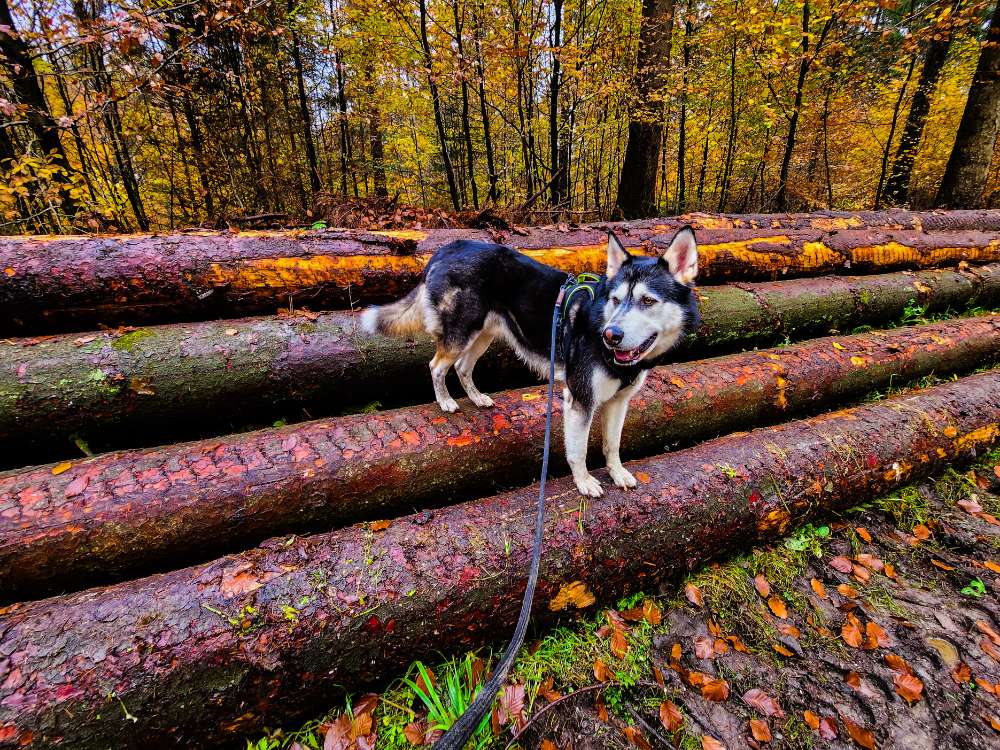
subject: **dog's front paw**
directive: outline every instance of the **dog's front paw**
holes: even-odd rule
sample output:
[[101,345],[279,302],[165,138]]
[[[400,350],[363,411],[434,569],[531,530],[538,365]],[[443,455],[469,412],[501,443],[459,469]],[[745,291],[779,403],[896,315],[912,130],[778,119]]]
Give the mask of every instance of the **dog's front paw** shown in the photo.
[[452,398],[443,400],[439,400],[438,404],[442,411],[449,413],[454,413],[459,411],[459,404]]
[[573,477],[578,490],[583,495],[591,497],[599,497],[603,495],[603,489],[599,481],[591,474],[587,473],[582,477]]
[[480,393],[475,395],[470,396],[470,398],[475,405],[480,408],[488,408],[494,406],[494,402],[491,397],[485,394]]
[[631,489],[637,487],[637,480],[630,472],[623,467],[609,467],[609,473],[611,478],[615,485],[623,489]]

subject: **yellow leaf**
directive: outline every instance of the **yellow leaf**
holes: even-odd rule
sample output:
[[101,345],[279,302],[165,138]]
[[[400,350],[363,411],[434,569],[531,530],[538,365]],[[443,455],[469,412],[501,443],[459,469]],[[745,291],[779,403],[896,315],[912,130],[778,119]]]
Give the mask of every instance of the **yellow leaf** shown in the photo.
[[580,581],[575,581],[563,586],[557,594],[549,603],[550,610],[555,611],[567,608],[571,605],[578,609],[582,609],[595,603],[595,597],[584,582]]
[[841,344],[837,342],[833,342],[832,344],[833,348],[834,348],[841,351],[846,350],[846,347],[845,347]]
[[58,475],[63,473],[72,467],[72,462],[65,461],[55,465],[51,470],[52,475]]

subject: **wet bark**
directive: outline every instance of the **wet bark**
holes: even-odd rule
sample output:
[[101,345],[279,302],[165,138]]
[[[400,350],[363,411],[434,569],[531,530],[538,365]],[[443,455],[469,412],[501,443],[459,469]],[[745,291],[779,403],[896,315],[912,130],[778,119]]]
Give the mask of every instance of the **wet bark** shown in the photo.
[[[0,718],[0,746],[144,748],[233,744],[262,725],[293,721],[299,713],[318,712],[338,690],[359,688],[407,666],[413,659],[470,648],[507,636],[518,611],[529,556],[537,488],[532,486],[508,494],[397,519],[385,528],[364,524],[313,537],[277,539],[261,547],[203,565],[101,589],[8,607],[0,615]],[[990,371],[908,397],[704,443],[692,449],[629,464],[641,484],[629,493],[610,487],[605,496],[582,505],[569,480],[553,480],[534,622],[541,626],[566,616],[550,608],[557,593],[569,583],[583,583],[601,604],[630,591],[651,590],[707,560],[771,540],[819,514],[843,509],[982,450],[996,438],[1000,411],[1000,373]]]
[[[376,402],[386,408],[431,400],[428,364],[434,352],[429,336],[406,341],[362,334],[350,314],[327,313],[316,317],[284,316],[151,327],[127,332],[109,331],[0,342],[0,469],[78,456],[74,438],[82,438],[95,451],[148,446],[268,425],[279,419],[294,421],[359,409]],[[899,319],[912,301],[927,307],[928,312],[1000,307],[1000,265],[994,263],[969,272],[937,271],[742,284],[698,289],[703,323],[697,336],[678,358],[775,343]],[[495,344],[475,374],[479,386],[489,391],[536,382],[505,345]]]
[[[345,308],[397,299],[417,284],[430,253],[449,241],[466,238],[493,240],[497,235],[482,230],[446,229],[438,230],[209,233],[111,237],[0,237],[0,267],[5,273],[0,300],[8,316],[0,322],[0,336],[93,328],[100,324],[138,324],[270,313],[280,307]],[[678,219],[633,222],[629,227],[602,224],[563,232],[552,226],[508,233],[502,240],[544,262],[569,272],[604,271],[607,226],[616,228],[635,251],[655,253],[671,239],[676,228],[689,221],[699,230],[701,283],[782,278],[830,273],[870,273],[1000,260],[1000,211],[976,211],[939,214],[885,213],[723,216],[696,214]]]
[[[444,418],[435,405],[351,416],[149,450],[87,458],[55,474],[51,465],[0,476],[0,600],[26,599],[169,568],[256,544],[269,537],[390,516],[408,509],[451,502],[531,481],[539,464],[545,421],[544,386],[495,394],[495,409],[477,410],[464,401],[462,413]],[[623,437],[625,456],[648,456],[663,448],[778,421],[932,373],[943,376],[988,364],[1000,358],[1000,315],[861,335],[813,340],[797,346],[674,365],[654,370],[631,406]],[[592,465],[599,465],[600,439],[597,429],[592,435]],[[560,455],[552,464],[557,474],[566,472]],[[554,430],[559,435],[561,418],[557,406]]]
[[953,148],[946,169],[936,202],[940,206],[974,207],[980,204],[982,194],[986,184],[1000,125],[1000,2],[994,9]]

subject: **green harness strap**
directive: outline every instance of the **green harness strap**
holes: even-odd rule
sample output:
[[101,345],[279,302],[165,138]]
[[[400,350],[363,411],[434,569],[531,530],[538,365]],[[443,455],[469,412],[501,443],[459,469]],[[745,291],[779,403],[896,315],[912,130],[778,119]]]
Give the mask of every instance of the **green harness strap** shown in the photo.
[[567,285],[568,289],[565,295],[563,305],[563,316],[564,318],[569,309],[572,298],[578,292],[582,290],[588,292],[592,301],[595,297],[594,286],[601,282],[601,277],[597,274],[589,272],[585,272],[578,275],[574,281],[567,281]]

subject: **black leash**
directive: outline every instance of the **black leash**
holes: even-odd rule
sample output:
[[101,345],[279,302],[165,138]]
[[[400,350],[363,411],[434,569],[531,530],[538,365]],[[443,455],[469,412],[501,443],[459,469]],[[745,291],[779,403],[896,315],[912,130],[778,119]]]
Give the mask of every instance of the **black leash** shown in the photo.
[[557,335],[563,312],[563,301],[568,289],[573,290],[579,282],[571,277],[561,289],[554,307],[550,340],[550,353],[546,419],[543,454],[532,557],[527,584],[515,632],[501,659],[473,701],[465,711],[434,745],[434,750],[462,750],[491,708],[500,688],[506,680],[525,638],[538,576],[544,527],[545,505],[545,488],[548,471],[551,437]]

